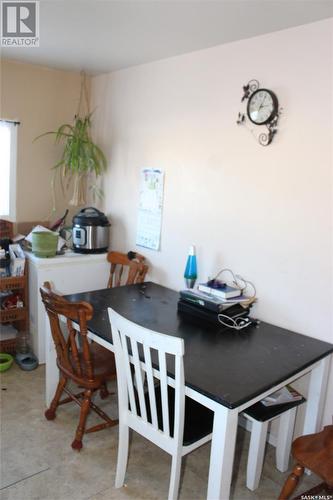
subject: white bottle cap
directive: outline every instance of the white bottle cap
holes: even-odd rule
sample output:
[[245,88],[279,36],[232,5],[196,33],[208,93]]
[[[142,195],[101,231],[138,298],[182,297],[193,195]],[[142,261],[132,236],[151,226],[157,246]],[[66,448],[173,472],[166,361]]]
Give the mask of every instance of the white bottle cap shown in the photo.
[[195,251],[195,246],[193,245],[191,245],[189,249],[189,254],[190,256],[194,256],[196,254]]

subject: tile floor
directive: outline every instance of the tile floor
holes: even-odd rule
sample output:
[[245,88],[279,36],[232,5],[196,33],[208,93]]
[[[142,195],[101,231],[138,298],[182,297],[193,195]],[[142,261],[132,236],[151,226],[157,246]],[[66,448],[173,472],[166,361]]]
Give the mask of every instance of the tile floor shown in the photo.
[[[145,500],[166,499],[167,495],[170,469],[170,459],[168,455],[136,434],[132,436],[126,482],[126,486],[118,490],[113,487],[117,452],[117,427],[84,436],[84,448],[80,453],[73,451],[70,446],[78,420],[78,407],[73,403],[61,407],[58,411],[57,418],[51,423],[44,418],[44,382],[45,372],[42,366],[32,372],[23,372],[14,364],[11,369],[1,375],[1,405],[2,409],[1,426],[1,500],[111,500],[116,499]],[[239,428],[231,496],[231,500],[247,500],[256,499],[265,500],[276,499],[287,474],[281,474],[274,468],[274,448],[268,444],[263,473],[259,488],[254,492],[249,491],[245,486],[246,463],[249,439],[249,433]],[[184,461],[179,500],[197,500],[205,498],[207,484],[210,443],[189,455]],[[117,416],[116,401],[116,394],[101,403],[102,407],[113,416]],[[312,476],[304,479],[299,491],[305,491],[319,482]]]

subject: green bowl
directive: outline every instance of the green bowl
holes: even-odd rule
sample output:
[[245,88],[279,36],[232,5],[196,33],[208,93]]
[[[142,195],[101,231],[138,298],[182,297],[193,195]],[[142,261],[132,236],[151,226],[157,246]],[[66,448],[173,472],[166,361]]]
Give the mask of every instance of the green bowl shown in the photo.
[[0,353],[0,372],[3,372],[7,370],[11,367],[14,358],[9,354],[5,353]]

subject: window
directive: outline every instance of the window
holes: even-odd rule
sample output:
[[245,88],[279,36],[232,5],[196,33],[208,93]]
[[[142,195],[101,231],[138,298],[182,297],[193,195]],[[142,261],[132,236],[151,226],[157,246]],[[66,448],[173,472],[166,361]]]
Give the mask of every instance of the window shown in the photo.
[[16,216],[16,163],[17,141],[17,123],[3,120],[0,119],[0,217],[6,217],[14,221]]

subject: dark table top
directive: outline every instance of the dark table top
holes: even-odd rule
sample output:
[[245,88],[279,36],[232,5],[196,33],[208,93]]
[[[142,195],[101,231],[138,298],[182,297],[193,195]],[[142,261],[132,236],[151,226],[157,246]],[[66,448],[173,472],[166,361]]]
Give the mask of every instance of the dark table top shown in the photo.
[[205,323],[188,315],[176,312],[179,293],[151,282],[138,285],[133,285],[68,295],[65,297],[71,301],[85,300],[94,306],[94,318],[88,323],[89,331],[106,340],[112,342],[112,336],[106,308],[111,307],[120,314],[130,320],[155,331],[183,338],[185,342],[184,364],[186,385],[230,408],[235,408],[259,395],[301,371],[322,358],[333,352],[333,345],[310,337],[295,333],[279,327],[263,322],[238,331]]

